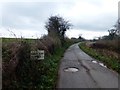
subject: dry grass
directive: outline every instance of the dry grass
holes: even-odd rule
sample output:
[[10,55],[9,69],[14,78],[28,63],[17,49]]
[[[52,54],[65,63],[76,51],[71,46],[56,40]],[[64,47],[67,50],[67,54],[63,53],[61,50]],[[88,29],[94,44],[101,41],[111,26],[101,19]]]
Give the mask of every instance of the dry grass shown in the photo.
[[116,58],[118,60],[119,57],[118,57],[120,54],[116,53],[118,52],[107,50],[109,49],[95,49],[95,50],[105,56],[112,58]]
[[92,44],[87,44],[88,47],[93,49],[101,55],[109,58],[113,58],[111,59],[114,60],[119,63],[120,61],[119,57],[120,55],[120,49],[119,44],[120,46],[120,40],[118,39],[115,39],[111,40],[100,40]]
[[117,61],[119,57],[118,57],[120,54],[120,49],[119,44],[120,46],[120,40],[118,39],[115,39],[111,40],[101,40],[94,42],[87,42],[86,45],[87,47],[92,48],[98,52],[108,57],[112,57],[117,59]]
[[120,40],[118,39],[114,39],[116,40],[100,40],[95,43],[93,47],[96,48],[101,48],[102,49],[103,48],[114,51],[118,53],[120,52],[120,46],[119,48],[120,42]]
[[[30,51],[33,50],[44,50],[45,52],[45,56],[52,56],[52,54],[54,54],[59,47],[60,50],[62,46],[61,45],[60,39],[56,37],[57,38],[53,38],[48,36],[43,36],[42,38],[34,40],[32,40],[32,43],[29,39],[29,43],[27,40],[23,39],[14,39],[12,42],[12,38],[9,43],[9,40],[7,40],[1,44],[3,44],[2,51],[2,59],[3,57],[2,63],[3,69],[2,67],[3,81],[3,87],[6,88],[21,88],[25,87],[34,88],[34,86],[38,85],[38,77],[40,82],[42,74],[44,74],[49,70],[44,70],[46,67],[43,66],[43,61],[32,61],[30,58]],[[70,41],[69,39],[68,39],[66,39],[69,45]],[[59,57],[61,57],[60,55]],[[47,64],[49,64],[48,62]],[[27,83],[24,83],[25,82]]]
[[118,72],[119,74],[120,72],[120,63],[119,56],[120,54],[116,52],[111,50],[110,52],[110,50],[105,48],[106,47],[102,48],[98,48],[97,45],[94,49],[93,45],[91,49],[91,46],[86,46],[89,44],[86,45],[85,43],[81,43],[80,46],[81,49],[91,56],[97,60],[99,60],[104,63],[107,67],[112,69]]
[[26,58],[26,56],[28,52],[26,52],[28,47],[29,46],[25,43],[23,42],[19,42],[15,41],[17,42],[13,42],[7,43],[7,44],[3,42],[3,45],[2,50],[3,48],[2,59],[3,57],[2,63],[3,69],[2,67],[2,72],[3,76],[2,74],[3,78],[2,77],[3,81],[3,87],[10,87],[10,86],[12,82],[12,80],[16,80],[17,75],[16,77],[17,66],[18,67],[20,66],[18,65],[22,62],[23,63]]
[[119,39],[116,39],[112,40],[101,40],[97,41],[94,43],[90,43],[89,45],[89,42],[87,46],[97,50],[98,52],[102,53],[107,56],[112,57],[114,57],[118,59],[118,55],[120,55],[120,49],[119,44],[120,46],[120,40]]
[[48,55],[53,54],[56,47],[58,48],[61,47],[60,39],[56,37],[57,38],[53,38],[45,35],[45,37],[44,35],[41,39],[37,39],[36,42],[35,42],[31,45],[32,49],[36,49],[43,50],[45,51],[45,55]]

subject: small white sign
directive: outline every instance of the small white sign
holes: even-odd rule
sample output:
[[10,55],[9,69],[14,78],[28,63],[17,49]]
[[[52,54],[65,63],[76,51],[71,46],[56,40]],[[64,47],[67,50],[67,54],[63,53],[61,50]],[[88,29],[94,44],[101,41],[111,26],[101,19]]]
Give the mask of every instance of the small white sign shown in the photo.
[[40,60],[44,59],[44,50],[37,50],[35,51],[31,51],[31,59],[34,60]]
[[38,50],[38,56],[39,56],[38,60],[44,59],[44,50]]

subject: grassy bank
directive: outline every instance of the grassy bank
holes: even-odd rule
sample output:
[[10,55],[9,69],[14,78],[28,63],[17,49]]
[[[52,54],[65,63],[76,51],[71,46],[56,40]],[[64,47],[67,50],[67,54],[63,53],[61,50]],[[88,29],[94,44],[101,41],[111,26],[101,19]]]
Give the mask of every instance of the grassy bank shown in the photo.
[[[3,90],[6,89],[20,89],[20,90],[25,88],[26,89],[47,89],[52,90],[55,88],[57,79],[58,70],[59,62],[63,55],[65,50],[73,43],[72,41],[67,39],[64,44],[64,46],[61,46],[59,40],[54,38],[54,39],[47,36],[39,40],[33,39],[15,39],[3,38],[2,46],[2,55],[3,61],[2,59],[3,68],[2,77],[3,85]],[[45,56],[44,60],[32,60],[30,57],[30,51],[32,50],[44,50],[45,52]]]
[[42,85],[41,83],[40,88],[45,88],[53,90],[55,87],[57,82],[57,78],[59,63],[60,60],[63,56],[64,52],[68,47],[68,46],[72,45],[70,44],[71,43],[67,44],[62,48],[57,48],[54,55],[46,57],[44,63],[43,61],[43,65],[42,65],[44,68],[43,72],[46,71],[46,72],[42,77],[42,82],[41,80]]
[[79,47],[85,52],[94,58],[101,61],[106,65],[107,65],[107,67],[112,69],[118,72],[119,74],[120,72],[120,64],[119,59],[114,57],[108,56],[101,52],[96,49],[91,48],[87,46],[86,45],[85,41],[84,43],[80,43]]

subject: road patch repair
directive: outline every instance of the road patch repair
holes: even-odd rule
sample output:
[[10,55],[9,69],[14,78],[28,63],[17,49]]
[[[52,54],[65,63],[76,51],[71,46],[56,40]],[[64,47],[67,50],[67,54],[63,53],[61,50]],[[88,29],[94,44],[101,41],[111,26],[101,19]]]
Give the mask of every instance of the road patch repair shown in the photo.
[[58,80],[57,86],[56,88],[87,88],[118,88],[118,73],[111,70],[107,68],[106,67],[103,63],[99,62],[96,60],[92,58],[81,50],[78,45],[80,43],[76,43],[78,44],[75,44],[69,47],[66,51],[63,58],[62,58],[59,69],[58,76],[59,79]]
[[67,67],[69,68],[65,68],[64,71],[67,72],[77,72],[79,70],[75,67]]
[[99,65],[104,67],[106,68],[108,67],[104,64],[100,62],[94,61],[96,60],[92,60],[93,63],[99,64]]

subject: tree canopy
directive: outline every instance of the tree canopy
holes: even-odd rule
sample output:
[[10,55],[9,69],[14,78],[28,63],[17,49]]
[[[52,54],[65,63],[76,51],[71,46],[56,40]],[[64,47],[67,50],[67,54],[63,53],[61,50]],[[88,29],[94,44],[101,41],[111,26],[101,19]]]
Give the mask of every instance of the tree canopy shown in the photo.
[[61,42],[65,41],[64,40],[65,33],[69,28],[70,30],[71,24],[70,25],[69,21],[64,20],[62,17],[58,16],[50,16],[48,19],[48,20],[45,25],[46,30],[47,28],[48,34],[48,35],[52,37],[56,37],[60,38]]

